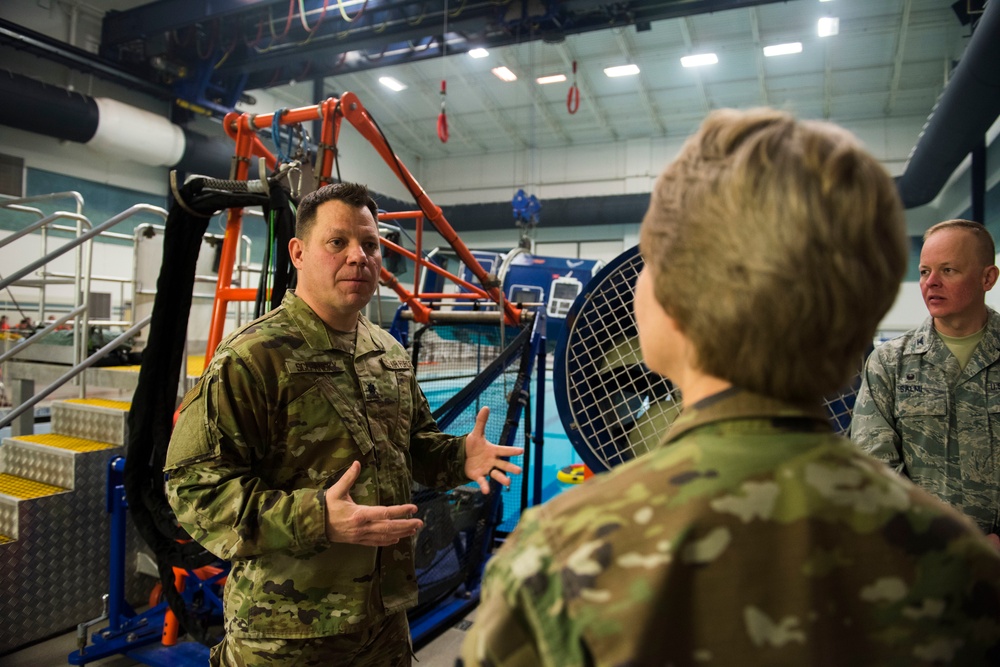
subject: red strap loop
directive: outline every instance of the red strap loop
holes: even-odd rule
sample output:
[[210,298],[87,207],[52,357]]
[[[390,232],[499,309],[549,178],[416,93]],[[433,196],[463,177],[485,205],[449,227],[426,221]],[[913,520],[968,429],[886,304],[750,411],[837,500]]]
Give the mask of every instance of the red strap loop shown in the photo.
[[574,60],[572,64],[573,78],[573,82],[568,91],[566,104],[568,112],[572,115],[576,113],[579,108],[580,100],[580,91],[576,84],[577,62]]
[[576,113],[579,108],[580,100],[580,92],[578,87],[574,83],[568,91],[566,104],[568,112],[572,115]]
[[448,126],[446,112],[445,95],[446,97],[446,81],[442,79],[440,92],[441,98],[441,110],[437,122],[437,133],[439,138],[442,143],[447,143],[449,136]]

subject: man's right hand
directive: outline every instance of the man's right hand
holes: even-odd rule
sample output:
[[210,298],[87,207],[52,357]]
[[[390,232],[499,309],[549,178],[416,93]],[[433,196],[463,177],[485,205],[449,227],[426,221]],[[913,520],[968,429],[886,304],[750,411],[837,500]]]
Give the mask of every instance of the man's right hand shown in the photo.
[[411,518],[417,511],[417,507],[412,504],[392,506],[365,506],[356,504],[348,493],[360,474],[361,466],[360,461],[355,461],[343,476],[327,490],[325,495],[326,511],[326,536],[332,542],[348,543],[369,546],[389,546],[395,544],[400,540],[415,535],[423,525],[423,520]]

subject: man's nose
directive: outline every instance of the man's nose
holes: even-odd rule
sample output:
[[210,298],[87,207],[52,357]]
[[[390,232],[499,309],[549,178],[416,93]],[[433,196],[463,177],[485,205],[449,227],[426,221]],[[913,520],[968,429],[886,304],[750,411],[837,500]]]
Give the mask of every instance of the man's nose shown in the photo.
[[367,255],[362,246],[358,243],[352,243],[348,250],[348,262],[352,264],[364,264],[367,260]]

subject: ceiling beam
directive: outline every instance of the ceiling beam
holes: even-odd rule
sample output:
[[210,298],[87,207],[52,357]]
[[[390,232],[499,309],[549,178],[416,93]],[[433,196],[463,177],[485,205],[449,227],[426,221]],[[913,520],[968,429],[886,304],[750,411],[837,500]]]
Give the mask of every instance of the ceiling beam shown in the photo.
[[[640,67],[640,72],[636,77],[639,96],[649,116],[651,123],[661,136],[666,134],[666,128],[659,115]],[[620,50],[628,63],[637,64],[630,38],[625,29],[617,28],[613,31]]]
[[826,39],[824,74],[823,83],[824,90],[823,111],[823,115],[824,119],[830,119],[832,111],[832,66],[831,45],[832,43],[830,39]]
[[[558,134],[568,145],[573,143],[572,138],[549,108],[547,101],[542,98],[539,92],[539,87],[532,79],[518,78],[519,87],[527,93],[533,104],[534,108],[538,110],[546,124],[553,133]],[[510,50],[502,56],[503,63],[515,72],[527,70],[521,64],[514,50]],[[535,147],[537,144],[532,137],[531,147]]]
[[529,149],[529,143],[520,133],[515,125],[510,121],[509,117],[499,112],[501,105],[492,95],[485,86],[479,84],[471,85],[457,65],[458,61],[454,59],[448,59],[450,71],[456,75],[461,85],[469,91],[476,90],[475,97],[485,111],[499,128],[510,138],[511,142],[521,149]]
[[755,49],[755,55],[760,101],[760,103],[766,106],[770,106],[766,82],[766,72],[764,64],[763,45],[760,36],[758,12],[754,6],[749,9],[749,14],[752,36]]
[[899,83],[901,76],[905,47],[908,34],[908,28],[912,6],[912,0],[905,0],[901,19],[896,37],[896,47],[894,56],[893,67],[888,99],[885,106],[885,114],[890,115],[894,108],[899,87]]
[[[397,131],[391,141],[397,146],[401,145],[408,151],[418,156],[425,157],[430,153],[436,152],[434,146],[424,137],[415,132],[412,126],[413,124],[406,119],[401,118],[392,108],[385,106],[380,106],[377,112],[373,111],[370,104],[365,104],[365,107],[373,118],[378,122],[380,114],[385,113],[399,127],[406,131],[423,150],[416,149],[404,140]],[[352,84],[350,89],[344,89],[340,94],[348,90],[357,93],[359,88],[364,94],[359,96],[363,104],[367,100],[375,100],[379,98],[361,76],[351,75],[347,78]],[[392,131],[383,129],[388,133]],[[378,123],[381,128],[383,123]],[[393,151],[398,153],[397,148]]]
[[[679,23],[682,36],[688,55],[693,54],[694,49],[689,20],[687,17],[682,17]],[[693,73],[698,91],[702,102],[703,110],[706,114],[712,108],[699,72],[694,68]]]

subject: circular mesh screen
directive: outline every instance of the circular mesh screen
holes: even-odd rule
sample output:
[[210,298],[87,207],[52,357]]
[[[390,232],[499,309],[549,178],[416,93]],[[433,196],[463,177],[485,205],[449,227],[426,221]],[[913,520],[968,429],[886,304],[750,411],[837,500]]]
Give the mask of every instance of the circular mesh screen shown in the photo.
[[[621,254],[591,279],[570,310],[555,352],[554,369],[555,398],[566,433],[581,458],[596,473],[637,457],[653,448],[661,441],[680,412],[682,403],[679,390],[667,379],[649,370],[642,361],[633,308],[634,284],[644,264],[637,246]],[[856,373],[849,386],[824,401],[832,426],[838,433],[845,434],[849,428],[854,399],[861,380]]]

